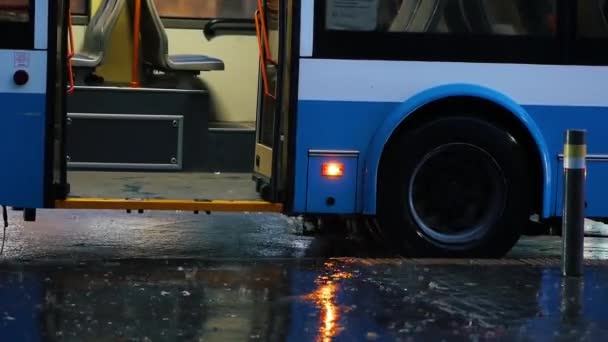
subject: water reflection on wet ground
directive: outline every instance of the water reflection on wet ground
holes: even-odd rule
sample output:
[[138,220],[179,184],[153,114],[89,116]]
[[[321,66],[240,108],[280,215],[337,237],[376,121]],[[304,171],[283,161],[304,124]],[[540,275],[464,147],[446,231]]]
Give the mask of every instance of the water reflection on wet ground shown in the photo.
[[0,261],[0,341],[350,341],[373,340],[383,341],[500,340],[544,341],[563,340],[602,340],[608,332],[608,239],[586,238],[585,255],[588,260],[584,282],[562,279],[558,267],[561,244],[560,237],[525,237],[506,259],[490,261],[396,260],[385,249],[362,237],[325,236],[321,237],[306,236],[286,217],[270,215],[224,215],[196,216],[177,213],[152,213],[128,215],[115,212],[40,212],[38,222],[25,224],[12,212],[5,257]]
[[422,341],[507,339],[538,341],[561,339],[602,340],[608,332],[605,306],[608,302],[608,273],[604,267],[588,266],[584,282],[564,281],[556,267],[502,265],[490,267],[479,265],[418,265],[398,260],[370,261],[355,259],[306,260],[229,261],[215,262],[168,260],[164,262],[140,260],[88,264],[11,266],[0,271],[0,336],[7,341],[63,340],[69,341],[303,341],[418,340]]
[[[73,259],[83,260],[145,258],[241,258],[245,259],[322,257],[392,257],[391,251],[363,236],[345,237],[339,234],[319,237],[302,235],[298,223],[281,215],[267,215],[257,214],[237,215],[231,214],[195,215],[188,213],[151,212],[142,214],[129,214],[113,211],[43,211],[38,212],[38,222],[24,223],[20,218],[21,212],[11,212],[10,222],[3,259],[11,261]],[[562,240],[558,237],[539,237],[524,237],[508,256],[517,258],[544,257],[560,257]],[[585,258],[608,259],[608,238],[587,238],[585,242]]]

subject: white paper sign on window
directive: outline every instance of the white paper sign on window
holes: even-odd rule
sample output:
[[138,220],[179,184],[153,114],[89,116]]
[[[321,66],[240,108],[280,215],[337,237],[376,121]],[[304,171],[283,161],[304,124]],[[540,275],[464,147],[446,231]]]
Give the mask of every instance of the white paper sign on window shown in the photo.
[[330,30],[343,30],[366,31],[371,31],[376,29],[378,17],[378,0],[327,0],[326,15],[326,28]]

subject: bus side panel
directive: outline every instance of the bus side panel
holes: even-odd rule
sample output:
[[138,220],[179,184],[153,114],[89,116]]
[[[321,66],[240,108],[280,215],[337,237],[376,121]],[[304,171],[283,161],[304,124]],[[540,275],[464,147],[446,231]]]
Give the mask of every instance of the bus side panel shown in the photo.
[[[418,79],[415,74],[421,66],[432,67],[424,75],[428,78],[438,66],[404,62],[383,63],[378,61],[345,61],[302,59],[300,64],[299,95],[296,142],[296,173],[294,212],[305,212],[307,208],[306,189],[310,177],[319,176],[307,174],[308,153],[310,149],[345,149],[360,152],[358,175],[356,212],[374,215],[376,202],[376,178],[379,162],[385,145],[395,128],[410,114],[425,104],[450,96],[475,96],[493,101],[513,112],[529,130],[536,141],[543,160],[544,176],[543,216],[549,215],[554,192],[552,172],[549,161],[550,155],[540,130],[522,107],[508,97],[487,86],[475,85],[475,82],[467,82],[473,74],[462,70],[447,79],[450,83],[440,82],[413,82]],[[446,71],[435,76],[448,76],[463,65],[445,65]],[[498,70],[504,73],[510,70]]]
[[361,160],[357,193],[357,207],[362,213],[374,214],[376,201],[376,171],[384,145],[394,129],[407,115],[426,103],[448,96],[474,96],[487,99],[505,107],[526,126],[536,142],[541,155],[544,172],[543,217],[560,216],[562,211],[562,173],[559,155],[562,151],[564,134],[567,129],[581,128],[588,130],[588,150],[592,156],[588,163],[587,192],[587,216],[592,217],[608,217],[608,201],[604,201],[604,194],[608,188],[608,141],[605,137],[608,130],[608,98],[604,93],[608,85],[608,67],[568,66],[430,62],[300,59],[299,96],[296,144],[296,188],[295,209],[306,210],[307,154],[309,149],[349,149],[359,151]]
[[[18,207],[35,208],[44,207],[45,149],[46,121],[46,52],[40,51],[6,51],[0,51],[0,102],[2,106],[0,112],[0,126],[2,130],[0,134],[0,204]],[[19,86],[15,84],[13,77],[17,70],[26,70],[29,76],[28,82],[24,85]]]
[[[362,207],[362,181],[364,173],[364,160],[366,159],[368,147],[376,128],[380,125],[388,113],[396,107],[398,103],[382,102],[319,101],[311,100],[300,100],[298,105],[296,144],[295,184],[294,213],[308,212],[307,193],[308,185],[320,182],[321,172],[308,172],[309,158],[308,154],[312,150],[331,150],[354,151],[359,152],[357,176],[357,185],[355,203],[355,212],[360,212]],[[317,203],[318,199],[309,199],[309,200]],[[315,196],[314,192],[309,196]]]
[[[335,149],[356,150],[361,153],[360,161],[367,160],[371,152],[369,146],[375,132],[391,112],[401,105],[396,103],[385,103],[334,101],[318,101],[300,100],[298,108],[298,122],[296,172],[296,198],[294,211],[306,212],[307,205],[306,191],[309,177],[318,177],[318,174],[307,174],[308,154],[309,149]],[[605,133],[608,129],[608,107],[552,106],[529,106],[522,106],[539,129],[546,145],[551,179],[546,190],[546,217],[561,216],[562,212],[563,182],[562,162],[558,157],[563,151],[564,133],[567,129],[585,128],[588,133],[588,154],[593,155],[604,155],[608,158],[608,140]],[[606,217],[608,212],[608,201],[604,200],[608,189],[608,159],[604,161],[592,159],[588,163],[587,186],[586,195],[587,205],[586,214],[590,217]],[[358,173],[359,177],[357,184],[357,210],[362,212],[364,175],[369,173],[364,163],[360,162]]]
[[554,184],[554,198],[551,216],[561,216],[563,208],[563,172],[562,168],[563,162],[558,156],[563,153],[564,135],[567,129],[587,129],[587,143],[589,159],[587,166],[586,200],[587,204],[586,213],[588,217],[608,217],[608,203],[606,196],[608,189],[608,140],[605,135],[608,130],[608,107],[592,106],[524,106],[537,123],[546,139],[550,151],[552,167],[556,176]]

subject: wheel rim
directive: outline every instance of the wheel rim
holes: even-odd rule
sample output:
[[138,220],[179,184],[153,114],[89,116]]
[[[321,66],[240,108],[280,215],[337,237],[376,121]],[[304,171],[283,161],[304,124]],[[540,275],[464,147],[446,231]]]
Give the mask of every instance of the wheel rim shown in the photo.
[[467,244],[480,239],[490,230],[504,208],[506,197],[506,183],[500,167],[493,157],[483,149],[473,145],[461,143],[445,144],[429,153],[417,164],[409,185],[409,210],[423,237],[444,245],[456,245]]

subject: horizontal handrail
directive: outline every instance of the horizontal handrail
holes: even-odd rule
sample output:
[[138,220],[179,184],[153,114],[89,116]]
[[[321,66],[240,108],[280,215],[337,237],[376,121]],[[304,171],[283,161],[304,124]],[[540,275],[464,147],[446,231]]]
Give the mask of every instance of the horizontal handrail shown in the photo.
[[248,32],[255,33],[255,21],[252,19],[212,19],[206,23],[203,29],[203,33],[207,38],[211,38],[217,36],[217,31],[242,32]]

